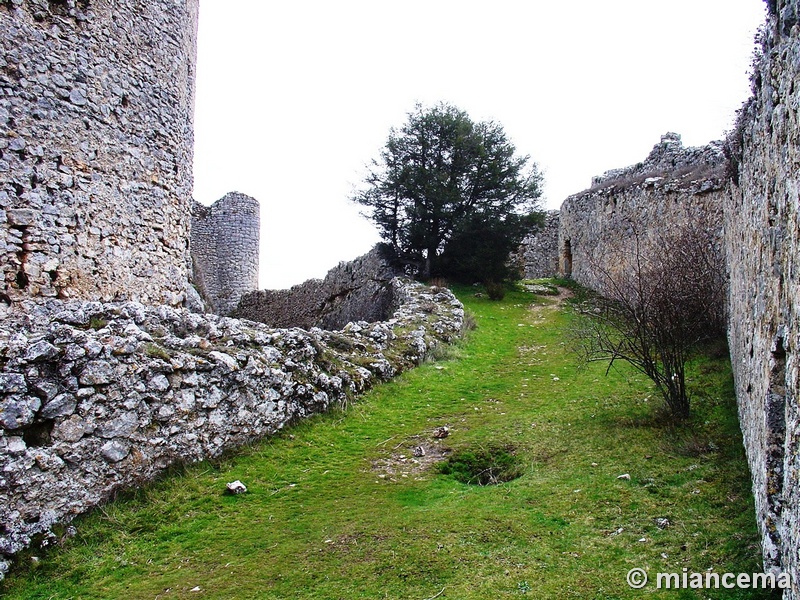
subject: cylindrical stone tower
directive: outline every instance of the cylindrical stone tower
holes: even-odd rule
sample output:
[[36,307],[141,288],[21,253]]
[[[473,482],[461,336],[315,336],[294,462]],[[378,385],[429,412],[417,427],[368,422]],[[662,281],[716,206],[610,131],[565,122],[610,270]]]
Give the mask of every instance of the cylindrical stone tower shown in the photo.
[[0,299],[9,305],[21,300],[53,297],[104,300],[134,299],[147,303],[178,304],[183,300],[189,273],[189,236],[192,177],[194,85],[198,0],[14,0],[0,3],[0,266]]
[[191,250],[194,266],[194,280],[212,312],[227,316],[236,308],[243,294],[257,290],[259,265],[259,202],[252,197],[232,191],[209,207],[195,203],[193,209],[191,241]]

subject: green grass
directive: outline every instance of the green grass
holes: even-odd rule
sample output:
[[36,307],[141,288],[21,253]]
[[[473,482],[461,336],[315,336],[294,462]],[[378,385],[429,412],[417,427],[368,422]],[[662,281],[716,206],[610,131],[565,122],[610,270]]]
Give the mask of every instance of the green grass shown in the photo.
[[[624,577],[633,566],[658,571],[755,572],[760,564],[748,475],[738,428],[729,366],[725,358],[704,357],[693,364],[690,375],[696,410],[691,427],[668,428],[652,417],[657,400],[650,384],[632,371],[619,369],[604,377],[604,364],[579,368],[564,339],[569,313],[552,308],[553,299],[510,290],[501,303],[474,297],[474,289],[457,289],[479,327],[443,361],[426,364],[370,392],[347,410],[313,418],[274,438],[240,451],[219,462],[191,465],[76,522],[79,534],[54,550],[26,554],[0,589],[3,598],[103,598],[426,599],[434,597],[456,599],[536,598],[639,598],[646,592],[629,590]],[[523,476],[500,485],[470,486],[442,473],[432,458],[461,450],[487,446],[513,447]],[[657,592],[648,586],[653,598],[767,598],[754,592],[719,590]],[[247,495],[225,496],[225,483],[239,478],[249,488]],[[432,432],[446,424],[451,434],[437,443]],[[414,447],[426,447],[425,458],[413,459]],[[655,519],[669,519],[669,527],[659,528]]]

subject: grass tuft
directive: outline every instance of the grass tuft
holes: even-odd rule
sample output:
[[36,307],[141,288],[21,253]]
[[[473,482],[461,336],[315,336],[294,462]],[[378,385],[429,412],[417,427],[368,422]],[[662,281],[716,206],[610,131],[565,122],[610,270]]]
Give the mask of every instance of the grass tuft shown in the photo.
[[440,465],[440,473],[451,476],[462,483],[473,485],[495,485],[519,478],[523,472],[521,461],[517,458],[514,446],[510,444],[503,445],[491,445],[487,447],[469,448],[458,451],[451,455],[445,462]]

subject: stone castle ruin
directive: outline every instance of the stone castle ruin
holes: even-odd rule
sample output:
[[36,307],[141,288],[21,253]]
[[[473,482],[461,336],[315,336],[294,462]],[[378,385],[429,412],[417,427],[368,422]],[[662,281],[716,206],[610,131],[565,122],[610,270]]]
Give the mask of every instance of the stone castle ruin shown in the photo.
[[642,163],[594,178],[590,189],[567,198],[559,213],[557,253],[546,256],[542,263],[558,262],[559,275],[568,276],[589,287],[602,288],[601,270],[610,266],[603,262],[620,250],[631,252],[637,235],[652,236],[687,223],[701,223],[718,242],[720,259],[729,277],[728,310],[728,337],[742,434],[751,474],[765,570],[790,573],[792,585],[783,598],[800,598],[800,414],[798,410],[800,327],[800,156],[800,0],[768,0],[769,14],[752,76],[753,96],[740,111],[737,124],[724,145],[717,141],[703,148],[684,148],[676,134],[667,134]]
[[512,261],[517,265],[520,273],[525,279],[534,279],[554,277],[558,274],[558,259],[559,211],[554,210],[545,212],[544,222],[541,226],[534,228],[524,240],[518,252],[512,257]]
[[[232,192],[208,208],[191,200],[195,48],[199,0],[7,0],[0,3],[0,301],[0,579],[15,554],[32,543],[49,544],[53,527],[109,499],[118,490],[141,484],[175,462],[201,460],[272,433],[298,419],[351,399],[354,395],[422,361],[433,348],[460,335],[464,311],[450,291],[401,280],[377,251],[335,268],[325,280],[308,282],[294,291],[257,292],[259,207],[254,199]],[[227,318],[233,312],[252,320]]]
[[242,296],[233,315],[237,317],[265,323],[274,327],[288,327],[297,326],[305,328],[320,327],[326,329],[340,329],[350,322],[359,320],[374,321],[386,320],[395,309],[397,300],[392,282],[396,274],[390,251],[379,245],[370,252],[350,262],[345,262],[330,270],[324,279],[312,279],[287,290],[266,290],[251,292]]
[[598,270],[617,255],[634,256],[634,244],[648,242],[658,243],[658,237],[689,225],[703,225],[720,246],[722,231],[722,207],[727,190],[726,165],[721,143],[716,142],[701,148],[685,148],[678,134],[667,133],[643,162],[624,169],[615,169],[593,179],[591,188],[566,199],[562,205],[559,218],[556,262],[560,272],[591,288],[601,290],[604,284]]
[[[230,194],[209,208],[191,201],[192,121],[198,0],[6,0],[0,3],[0,316],[0,577],[14,554],[37,540],[47,541],[53,527],[110,498],[116,490],[141,484],[175,461],[200,459],[274,432],[294,420],[336,404],[422,360],[431,349],[460,335],[464,310],[449,291],[398,280],[380,249],[288,291],[258,291],[258,202],[242,194]],[[753,79],[754,92],[726,146],[684,148],[676,134],[667,134],[642,163],[595,178],[589,190],[573,196],[528,239],[519,257],[529,278],[561,273],[589,286],[598,286],[596,267],[615,245],[686,222],[701,222],[715,234],[729,274],[729,338],[742,430],[751,472],[766,569],[790,572],[793,586],[783,597],[800,599],[800,450],[800,419],[797,408],[800,293],[798,286],[800,167],[800,0],[768,0],[769,16]]]
[[181,305],[186,297],[190,265],[188,242],[190,225],[188,205],[192,187],[193,125],[195,50],[198,11],[197,0],[139,2],[131,0],[16,0],[0,3],[0,125],[3,134],[0,143],[0,294],[6,305],[32,299],[133,300],[151,304]]
[[191,240],[191,256],[193,267],[193,282],[205,304],[208,312],[225,315],[232,313],[243,295],[258,289],[259,253],[259,203],[254,199],[241,193],[230,193],[209,207],[192,201]]

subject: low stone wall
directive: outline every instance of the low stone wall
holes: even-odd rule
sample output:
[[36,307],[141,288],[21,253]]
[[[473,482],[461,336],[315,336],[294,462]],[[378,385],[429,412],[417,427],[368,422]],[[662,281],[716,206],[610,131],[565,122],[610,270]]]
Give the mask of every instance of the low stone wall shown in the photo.
[[730,274],[730,316],[729,339],[742,433],[752,476],[757,520],[762,540],[765,568],[790,573],[793,589],[784,593],[784,599],[800,599],[800,411],[797,404],[800,387],[800,225],[800,122],[797,109],[800,102],[800,8],[798,0],[770,1],[770,17],[764,30],[762,58],[755,65],[753,78],[755,97],[744,109],[731,139],[736,181],[725,208],[727,258]]
[[52,300],[42,305],[31,305],[0,322],[0,553],[0,576],[8,567],[8,559],[38,536],[52,537],[51,528],[107,500],[116,491],[148,481],[170,464],[218,456],[222,451],[271,434],[295,420],[342,403],[372,385],[420,362],[434,347],[461,335],[463,308],[449,290],[393,279],[390,283],[399,307],[388,321],[350,323],[341,331],[274,329],[255,322],[194,313],[165,306],[149,307],[134,302],[115,304]]
[[618,255],[633,256],[637,247],[658,247],[658,238],[688,224],[710,230],[719,248],[719,255],[722,262],[722,210],[727,191],[727,181],[725,177],[725,160],[720,142],[701,148],[684,148],[677,133],[664,135],[645,161],[625,169],[616,169],[593,179],[593,187],[566,199],[561,208],[559,231],[559,271],[562,276],[568,276],[585,286],[601,291],[607,283],[601,273]]
[[342,263],[330,270],[324,279],[312,279],[286,290],[263,290],[244,295],[232,316],[260,322],[276,327],[291,327],[337,329],[352,321],[378,321],[386,319],[397,305],[392,281],[396,273],[380,244],[368,253],[352,261]]

